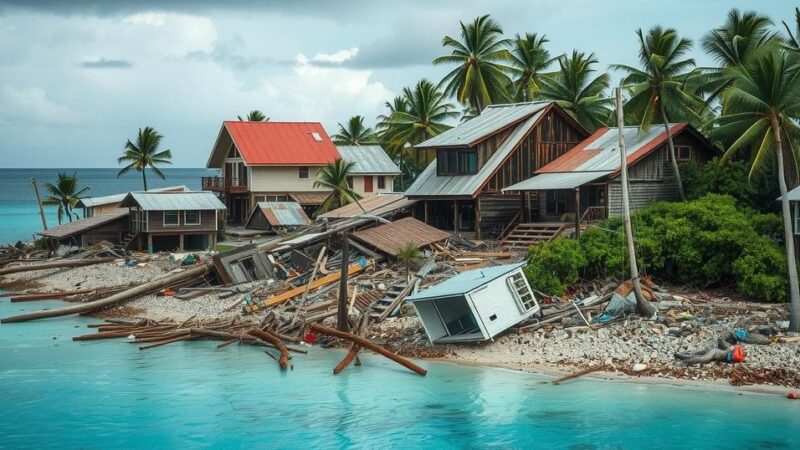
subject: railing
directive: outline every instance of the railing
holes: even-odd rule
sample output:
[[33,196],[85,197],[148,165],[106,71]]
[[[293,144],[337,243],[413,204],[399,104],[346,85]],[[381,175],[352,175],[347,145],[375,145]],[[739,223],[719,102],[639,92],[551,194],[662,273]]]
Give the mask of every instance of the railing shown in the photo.
[[583,223],[595,222],[599,222],[606,219],[606,206],[591,206],[586,209],[581,217],[580,222]]
[[240,178],[212,177],[202,177],[202,181],[201,185],[203,190],[227,191],[236,190],[245,190],[247,185],[246,179]]
[[501,232],[497,239],[501,241],[505,238],[508,233],[515,228],[517,224],[521,221],[522,211],[519,211],[512,219]]

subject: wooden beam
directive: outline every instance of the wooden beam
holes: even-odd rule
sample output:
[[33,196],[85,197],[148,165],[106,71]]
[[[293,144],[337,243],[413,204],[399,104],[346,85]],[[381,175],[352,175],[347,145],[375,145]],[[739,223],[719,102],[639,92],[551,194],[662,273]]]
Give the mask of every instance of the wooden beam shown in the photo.
[[576,230],[575,234],[576,238],[580,238],[580,214],[581,216],[580,207],[580,186],[575,188],[575,226]]
[[[264,302],[265,306],[273,306],[284,302],[303,293],[307,289],[305,285],[291,289],[268,299]],[[314,281],[310,284],[310,289],[316,289],[338,281],[339,281],[341,276],[340,273],[334,273]],[[359,273],[365,269],[360,264],[355,264],[350,266],[347,272],[349,276]]]
[[428,200],[424,200],[424,222],[427,224],[429,224],[429,215]]
[[458,224],[459,209],[458,200],[454,200],[454,204],[453,202],[454,207],[453,226],[454,233],[458,233],[459,229]]
[[477,239],[481,239],[481,214],[480,201],[480,197],[476,197],[474,201],[475,224],[475,228],[476,234]]

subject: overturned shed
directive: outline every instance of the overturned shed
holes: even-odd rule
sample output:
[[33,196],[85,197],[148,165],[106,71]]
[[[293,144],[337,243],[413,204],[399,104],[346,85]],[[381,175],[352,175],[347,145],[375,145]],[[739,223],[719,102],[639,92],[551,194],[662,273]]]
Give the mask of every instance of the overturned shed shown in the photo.
[[483,341],[491,339],[498,334],[539,312],[540,308],[532,290],[527,281],[522,270],[524,263],[516,263],[464,272],[454,277],[407,298],[414,307],[422,322],[427,335],[432,343]]
[[359,231],[352,234],[352,238],[391,256],[395,256],[400,248],[409,243],[422,247],[449,238],[451,233],[439,230],[411,217],[407,217],[391,223]]
[[287,202],[258,202],[248,218],[245,228],[250,229],[273,231],[279,229],[285,229],[308,225],[311,223],[303,208],[299,203],[286,201]]
[[266,253],[259,250],[255,244],[250,244],[218,254],[213,257],[213,264],[216,271],[224,284],[236,284],[250,282],[258,280],[269,279],[274,277],[273,266]]

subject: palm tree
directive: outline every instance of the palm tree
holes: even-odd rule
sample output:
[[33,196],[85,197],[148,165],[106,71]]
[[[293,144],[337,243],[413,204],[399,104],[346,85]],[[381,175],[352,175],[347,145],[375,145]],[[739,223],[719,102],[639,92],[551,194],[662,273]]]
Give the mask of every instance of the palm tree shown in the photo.
[[260,122],[264,121],[268,121],[271,119],[265,116],[260,110],[251,110],[248,114],[244,120],[240,115],[236,117],[241,121]]
[[[52,206],[58,206],[57,215],[59,226],[62,222],[64,215],[68,217],[70,223],[73,219],[73,214],[72,209],[82,197],[90,188],[86,187],[78,190],[78,185],[77,172],[70,176],[61,171],[58,175],[58,179],[55,185],[48,182],[44,184],[47,195],[43,200],[41,204]],[[76,213],[75,218],[78,218]]]
[[786,45],[790,48],[796,50],[800,50],[800,42],[797,40],[800,39],[800,8],[796,7],[795,10],[795,29],[794,34],[788,24],[784,21],[782,21],[783,25],[786,30],[788,35],[786,39]]
[[361,197],[349,187],[348,180],[351,175],[355,162],[338,159],[336,161],[322,168],[318,174],[317,179],[314,183],[314,188],[326,188],[332,191],[319,208],[317,213],[322,213],[348,204],[354,201],[358,201]]
[[133,169],[142,173],[143,189],[147,192],[146,170],[148,167],[162,179],[166,179],[164,175],[156,166],[158,164],[171,164],[171,152],[169,149],[165,150],[159,150],[159,146],[163,136],[151,127],[139,128],[135,145],[128,139],[122,156],[118,158],[118,163],[129,163],[121,169],[117,175],[119,177],[124,174]]
[[544,35],[540,37],[535,33],[527,33],[523,36],[517,34],[512,42],[511,55],[511,71],[515,78],[513,82],[513,91],[515,100],[524,102],[533,100],[541,89],[543,72],[553,61],[548,50],[543,46],[549,41]]
[[599,61],[593,53],[588,55],[573,49],[572,56],[563,56],[558,59],[559,68],[558,72],[542,78],[542,88],[539,94],[540,98],[555,102],[564,109],[580,124],[588,130],[592,131],[608,124],[612,115],[611,107],[613,100],[606,96],[610,82],[610,78],[607,72],[593,78],[595,70],[591,67]]
[[[733,141],[724,155],[725,159],[736,153],[739,148],[748,146],[757,149],[752,164],[751,173],[776,162],[781,199],[791,303],[790,331],[800,331],[800,293],[795,256],[794,240],[788,196],[787,175],[791,178],[792,186],[797,184],[797,164],[792,151],[790,136],[796,136],[800,130],[794,121],[800,112],[800,69],[784,49],[773,47],[768,51],[761,51],[749,67],[737,66],[728,69],[727,74],[734,82],[725,94],[731,110],[718,119],[718,125],[713,134]],[[784,154],[784,143],[788,145],[789,151]]]
[[624,65],[615,65],[611,67],[628,73],[623,82],[629,90],[630,96],[626,104],[626,113],[630,111],[630,119],[636,121],[642,130],[648,129],[656,121],[660,121],[664,126],[667,136],[669,154],[681,200],[686,200],[682,181],[675,154],[674,144],[669,124],[670,119],[698,123],[702,120],[701,112],[706,108],[702,99],[686,88],[686,83],[696,64],[692,58],[683,58],[691,50],[692,42],[688,39],[679,37],[676,30],[671,28],[665,29],[657,26],[650,29],[645,37],[641,29],[636,32],[640,42],[639,56],[642,69]]
[[511,83],[508,74],[511,69],[504,63],[512,58],[507,48],[509,41],[502,38],[502,28],[487,15],[475,18],[469,25],[460,21],[461,33],[461,41],[446,35],[441,42],[443,46],[452,49],[450,54],[433,59],[433,64],[457,64],[457,66],[442,79],[440,85],[445,86],[445,95],[454,96],[463,104],[469,103],[480,112],[489,104],[505,100],[507,96],[506,87]]
[[345,125],[338,123],[339,128],[339,132],[331,137],[333,142],[338,145],[367,145],[376,143],[377,139],[372,128],[364,126],[364,117],[359,115],[351,117]]
[[411,267],[417,264],[422,260],[420,248],[412,242],[408,242],[396,250],[396,254],[395,256],[398,262],[405,266],[408,278],[410,275]]

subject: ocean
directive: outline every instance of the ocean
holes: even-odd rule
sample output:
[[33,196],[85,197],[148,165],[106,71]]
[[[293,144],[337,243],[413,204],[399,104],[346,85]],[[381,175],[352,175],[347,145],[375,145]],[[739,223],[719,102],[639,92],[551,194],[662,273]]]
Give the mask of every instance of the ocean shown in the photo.
[[[86,187],[91,189],[85,194],[90,197],[109,195],[142,189],[141,173],[131,171],[117,179],[119,168],[85,169],[0,169],[0,244],[34,239],[33,234],[42,230],[41,220],[33,188],[30,179],[35,177],[39,185],[40,193],[44,199],[46,194],[44,182],[56,183],[58,172],[77,173],[79,188]],[[193,190],[199,190],[201,186],[201,177],[215,174],[216,170],[202,169],[167,168],[161,169],[167,179],[163,180],[152,173],[148,172],[148,187],[153,188],[178,185],[185,185]],[[46,207],[47,222],[50,227],[58,225],[56,207]]]
[[[422,449],[493,448],[625,449],[798,448],[797,431],[800,426],[800,402],[774,395],[744,394],[707,388],[661,386],[579,379],[555,386],[548,377],[533,374],[422,361],[429,374],[423,378],[376,354],[364,354],[361,366],[350,366],[337,376],[331,370],[346,352],[312,348],[307,355],[293,354],[293,370],[280,372],[275,361],[257,347],[233,345],[218,350],[215,342],[182,342],[143,351],[123,340],[75,342],[73,336],[95,332],[85,326],[97,319],[68,317],[26,323],[0,325],[0,448],[315,448],[417,448]],[[61,305],[57,301],[11,303],[0,297],[0,317]]]

